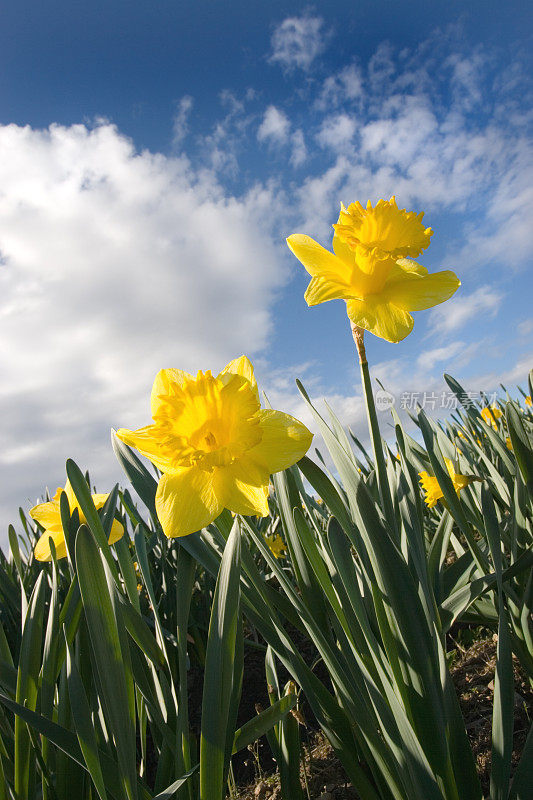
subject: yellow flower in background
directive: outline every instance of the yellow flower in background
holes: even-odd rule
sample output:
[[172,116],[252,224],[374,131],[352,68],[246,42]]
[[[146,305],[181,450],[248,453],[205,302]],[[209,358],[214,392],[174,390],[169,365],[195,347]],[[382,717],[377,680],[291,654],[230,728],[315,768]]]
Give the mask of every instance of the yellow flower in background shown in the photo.
[[116,433],[120,439],[147,457],[163,472],[156,494],[156,512],[167,537],[185,536],[207,526],[226,508],[238,514],[268,516],[269,474],[289,468],[307,452],[313,436],[304,425],[290,415],[270,409],[262,410],[252,364],[244,355],[228,364],[217,377],[199,371],[196,377],[178,369],[162,369],[156,377],[151,396],[151,408],[154,424],[135,431],[121,429]]
[[508,435],[506,438],[506,445],[509,450],[513,450],[511,439]]
[[[44,532],[37,542],[34,551],[35,558],[40,561],[51,561],[50,538],[54,541],[57,558],[66,557],[67,552],[61,520],[60,505],[60,496],[64,491],[68,499],[71,516],[75,508],[78,509],[80,524],[87,522],[68,479],[65,488],[58,488],[52,500],[35,506],[30,511],[30,516],[44,528]],[[123,536],[124,530],[122,525],[118,520],[113,520],[111,531],[109,538],[109,544],[113,544]],[[92,499],[96,509],[102,508],[110,494],[93,494]]]
[[266,535],[265,538],[269,548],[277,560],[281,556],[286,552],[286,547],[284,542],[280,535]]
[[[435,506],[438,500],[444,496],[436,477],[429,475],[426,471],[419,473],[422,488],[426,494],[425,501],[430,508]],[[465,476],[455,472],[454,464],[451,459],[445,458],[444,459],[449,475],[452,480],[455,491],[459,494],[460,490],[464,488],[476,478],[475,476]]]
[[410,312],[429,308],[448,300],[461,284],[453,271],[445,271],[429,274],[427,269],[410,259],[417,256],[429,245],[432,229],[424,227],[421,221],[424,214],[399,210],[393,196],[389,201],[379,200],[374,209],[369,200],[366,209],[357,201],[346,208],[342,205],[338,223],[334,226],[333,253],[324,248],[310,237],[302,234],[293,234],[287,238],[288,246],[311,275],[311,280],[304,297],[309,307],[333,299],[346,300],[348,317],[355,325],[391,342],[399,342],[412,331],[413,319]]
[[533,404],[531,396],[526,396],[525,399],[525,405],[530,406]]
[[486,407],[481,410],[481,415],[485,422],[489,425],[495,430],[498,430],[497,420],[502,417],[502,412],[497,406],[493,405],[490,408]]
[[[456,435],[460,438],[468,442],[469,440],[468,438],[463,431],[464,430],[459,429],[456,431]],[[477,437],[473,437],[474,441],[476,441],[479,446],[483,446],[481,440]]]

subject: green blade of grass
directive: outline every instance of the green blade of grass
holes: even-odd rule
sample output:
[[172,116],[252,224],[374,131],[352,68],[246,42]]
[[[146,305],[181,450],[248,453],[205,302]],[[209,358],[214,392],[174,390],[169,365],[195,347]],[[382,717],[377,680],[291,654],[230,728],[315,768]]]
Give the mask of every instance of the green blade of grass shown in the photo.
[[514,707],[514,682],[511,647],[507,617],[504,601],[502,574],[501,538],[493,500],[489,488],[482,486],[482,508],[488,540],[496,573],[498,593],[498,611],[499,617],[496,671],[494,681],[494,695],[492,729],[492,752],[490,785],[491,793],[491,800],[505,800],[508,796],[513,745]]
[[108,800],[98,752],[97,742],[89,705],[83,684],[66,638],[66,631],[63,632],[66,645],[67,667],[67,681],[71,710],[81,751],[92,780],[101,800]]
[[112,446],[117,458],[133,487],[154,518],[156,517],[155,506],[155,497],[157,489],[157,482],[133,451],[133,450],[118,439],[114,430],[111,430],[111,436]]
[[519,414],[513,403],[507,403],[506,412],[506,418],[513,451],[524,480],[530,494],[533,494],[533,448]]
[[200,753],[200,800],[223,800],[225,785],[225,758],[231,698],[234,679],[234,664],[240,601],[240,527],[236,519],[226,544],[219,571],[212,608],[207,645],[202,706]]
[[88,528],[82,524],[76,538],[76,561],[79,583],[86,620],[102,692],[102,697],[110,730],[114,736],[121,779],[123,783],[125,796],[130,800],[136,800],[137,795],[136,776],[136,759],[135,718],[131,716],[130,692],[124,667],[125,655],[122,651],[117,623],[116,610],[113,603],[101,558],[101,552]]
[[289,694],[284,695],[281,699],[275,702],[268,708],[260,713],[254,718],[250,720],[235,732],[233,741],[232,754],[234,754],[251,744],[265,734],[281,721],[295,705],[297,700],[296,694]]
[[[16,702],[0,692],[0,702],[26,724],[45,737],[64,753],[70,759],[87,771],[87,767],[81,751],[77,737],[73,732]],[[124,791],[117,764],[106,752],[100,749],[99,756],[105,783],[108,792],[117,800],[124,800]],[[141,781],[138,778],[138,789],[141,800],[152,800],[151,795]]]
[[110,571],[117,585],[119,585],[119,579],[117,567],[113,558],[106,533],[98,512],[95,507],[88,484],[83,474],[77,465],[73,460],[68,459],[66,465],[67,476],[85,517],[88,526],[106,561]]
[[[34,710],[37,702],[39,676],[41,661],[42,631],[44,606],[45,576],[44,570],[39,575],[34,587],[29,603],[25,619],[19,658],[16,691],[15,699],[17,703]],[[15,796],[22,798],[30,797],[33,792],[34,768],[34,760],[32,755],[30,738],[25,724],[19,715],[15,717],[15,754],[14,763],[15,769],[14,782]]]

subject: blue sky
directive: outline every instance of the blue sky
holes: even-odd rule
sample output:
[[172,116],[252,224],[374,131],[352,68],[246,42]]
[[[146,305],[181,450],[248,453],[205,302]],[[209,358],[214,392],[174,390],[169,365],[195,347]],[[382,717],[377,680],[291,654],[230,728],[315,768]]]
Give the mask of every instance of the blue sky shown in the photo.
[[289,233],[308,233],[328,247],[340,204],[396,195],[400,207],[426,212],[425,220],[436,232],[421,262],[431,270],[455,269],[463,283],[454,299],[434,310],[415,314],[415,331],[399,346],[368,336],[367,351],[375,372],[399,401],[407,393],[441,392],[443,371],[452,371],[471,391],[523,383],[533,362],[532,274],[531,13],[526,2],[372,2],[155,2],[16,2],[5,7],[0,40],[0,334],[5,344],[1,356],[1,530],[45,490],[64,483],[64,461],[74,456],[102,490],[120,478],[109,447],[109,427],[137,427],[148,422],[148,395],[155,372],[163,366],[216,370],[244,351],[252,358],[273,405],[310,421],[293,386],[298,375],[316,399],[326,396],[345,422],[363,434],[365,420],[344,304],[339,300],[308,310],[303,299],[308,276],[283,243]]

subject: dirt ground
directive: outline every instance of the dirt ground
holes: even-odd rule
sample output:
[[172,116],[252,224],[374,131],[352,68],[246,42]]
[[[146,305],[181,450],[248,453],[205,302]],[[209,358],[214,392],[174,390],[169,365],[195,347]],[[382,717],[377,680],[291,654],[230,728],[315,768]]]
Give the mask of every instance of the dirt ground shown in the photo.
[[[451,671],[458,695],[477,766],[484,794],[488,797],[491,760],[491,724],[494,674],[496,659],[496,635],[476,642],[467,648],[456,645],[454,661]],[[304,743],[305,763],[301,770],[301,779],[305,797],[311,800],[358,800],[358,796],[346,777],[330,746],[321,733],[307,727],[302,729],[302,739]],[[279,776],[274,769],[274,763],[269,755],[268,745],[263,740],[255,745],[242,765],[241,775],[252,769],[255,776],[254,780],[238,788],[236,796],[239,800],[281,800]],[[515,659],[515,717],[513,759],[513,767],[518,763],[533,713],[533,692]]]

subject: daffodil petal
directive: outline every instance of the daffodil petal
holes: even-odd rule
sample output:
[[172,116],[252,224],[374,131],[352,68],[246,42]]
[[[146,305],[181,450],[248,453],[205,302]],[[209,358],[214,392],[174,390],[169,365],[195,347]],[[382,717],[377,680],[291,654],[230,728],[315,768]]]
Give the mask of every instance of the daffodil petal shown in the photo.
[[96,509],[101,509],[105,504],[109,496],[109,492],[108,494],[93,494],[92,499]]
[[395,265],[389,274],[388,282],[392,282],[399,278],[403,277],[405,273],[413,273],[422,277],[429,274],[427,268],[411,259],[405,258],[400,258],[396,260]]
[[152,417],[155,417],[161,404],[160,397],[168,395],[171,391],[171,386],[173,383],[181,386],[187,381],[194,380],[194,377],[189,373],[182,370],[171,368],[161,369],[156,376],[152,389],[151,396],[151,411]]
[[405,271],[403,276],[399,276],[388,280],[384,289],[384,296],[393,303],[406,311],[416,311],[426,309],[444,302],[452,296],[460,285],[460,281],[453,271],[447,270],[422,276],[412,271]]
[[253,457],[254,448],[245,453],[231,465],[233,469],[233,473],[237,479],[241,481],[257,487],[264,487],[268,485],[271,472],[261,460]]
[[37,560],[42,561],[52,561],[50,543],[51,538],[54,542],[57,559],[66,557],[67,551],[64,536],[62,529],[53,531],[47,530],[39,539],[34,549],[34,555]]
[[221,512],[224,506],[216,495],[213,486],[213,476],[217,470],[208,471],[195,467],[177,470],[170,474],[163,475],[159,482],[155,501],[156,511],[164,533],[169,538],[185,536],[201,529],[213,521]]
[[358,326],[367,330],[377,336],[391,342],[398,342],[405,338],[411,331],[413,326],[413,319],[411,315],[399,307],[377,295],[375,298],[371,296],[362,301],[358,300],[347,301],[347,312],[349,319]]
[[122,441],[129,446],[137,449],[141,454],[145,456],[156,466],[164,472],[171,471],[172,467],[170,458],[162,452],[160,440],[154,437],[153,433],[155,426],[146,426],[146,427],[133,431],[121,428],[116,433],[117,437]]
[[311,237],[301,234],[293,234],[287,238],[287,245],[312,277],[324,277],[348,285],[351,271],[351,266],[316,242]]
[[258,403],[260,402],[257,384],[254,373],[254,369],[249,359],[244,354],[241,357],[234,359],[228,363],[218,376],[219,379],[227,376],[236,374],[245,378],[251,385],[254,391]]
[[269,512],[268,503],[268,485],[254,485],[247,482],[247,474],[241,463],[236,462],[233,464],[216,470],[213,480],[216,493],[224,507],[236,513],[244,515],[256,515],[261,517],[268,516]]
[[55,527],[61,530],[61,523],[59,502],[54,500],[39,504],[30,509],[29,515],[45,529],[52,527]]
[[67,479],[64,489],[64,491],[67,497],[69,504],[70,513],[72,514],[73,510],[76,508],[80,509],[79,503],[69,480]]
[[286,469],[302,458],[310,447],[313,435],[304,425],[292,416],[280,411],[266,409],[258,412],[262,434],[261,442],[247,452],[247,456],[266,470],[270,474]]
[[355,295],[354,289],[341,282],[322,277],[313,277],[310,282],[304,296],[304,298],[309,307],[334,299],[352,299]]
[[353,249],[344,241],[334,232],[332,243],[334,254],[339,257],[343,261],[348,264],[355,262],[355,255]]
[[124,529],[122,524],[117,520],[113,520],[111,531],[109,536],[108,543],[111,545],[120,539],[121,539],[124,534]]

